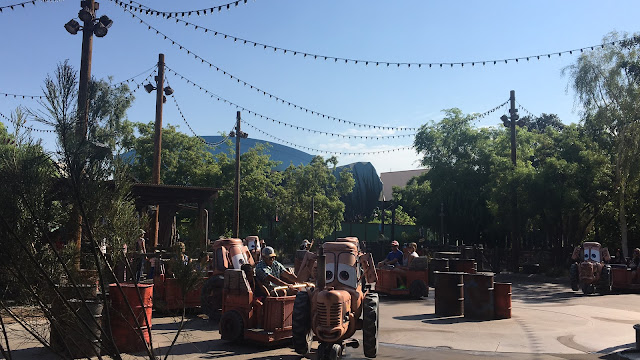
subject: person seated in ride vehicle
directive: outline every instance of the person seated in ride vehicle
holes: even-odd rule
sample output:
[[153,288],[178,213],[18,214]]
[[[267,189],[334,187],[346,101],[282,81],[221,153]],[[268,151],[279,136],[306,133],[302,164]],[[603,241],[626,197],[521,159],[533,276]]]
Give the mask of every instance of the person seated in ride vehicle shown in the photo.
[[378,267],[385,266],[385,265],[396,266],[401,265],[404,256],[403,252],[399,250],[399,243],[395,240],[391,242],[391,250],[388,254],[386,258],[382,261],[378,263]]
[[417,244],[414,242],[410,243],[409,243],[405,249],[404,253],[402,266],[408,268],[413,260],[418,257],[419,257],[418,253],[416,252],[417,248]]
[[282,264],[276,260],[276,254],[274,248],[267,246],[262,249],[262,258],[256,266],[255,271],[257,279],[267,288],[269,295],[276,296],[281,295],[273,291],[276,286],[286,286],[288,289],[288,293],[293,292],[293,284],[295,284],[297,280],[296,276],[288,272]]

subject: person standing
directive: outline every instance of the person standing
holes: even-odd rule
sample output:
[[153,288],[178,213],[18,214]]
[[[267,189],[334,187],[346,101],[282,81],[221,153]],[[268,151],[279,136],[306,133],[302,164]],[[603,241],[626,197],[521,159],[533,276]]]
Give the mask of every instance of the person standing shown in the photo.
[[135,277],[136,275],[136,281],[139,282],[142,276],[143,271],[146,260],[146,251],[145,238],[144,236],[146,232],[140,228],[140,235],[136,242],[136,259],[135,266],[136,272]]

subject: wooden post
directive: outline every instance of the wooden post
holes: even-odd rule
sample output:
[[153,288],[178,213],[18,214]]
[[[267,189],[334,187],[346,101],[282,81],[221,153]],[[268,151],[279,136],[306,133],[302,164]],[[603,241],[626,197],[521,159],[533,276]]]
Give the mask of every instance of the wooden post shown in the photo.
[[[158,61],[158,74],[156,77],[156,113],[154,131],[154,152],[152,174],[152,184],[160,184],[161,149],[162,147],[162,116],[164,97],[164,54],[159,54]],[[160,206],[156,204],[156,209],[151,226],[152,227],[150,236],[153,249],[157,247],[158,243],[159,219]]]

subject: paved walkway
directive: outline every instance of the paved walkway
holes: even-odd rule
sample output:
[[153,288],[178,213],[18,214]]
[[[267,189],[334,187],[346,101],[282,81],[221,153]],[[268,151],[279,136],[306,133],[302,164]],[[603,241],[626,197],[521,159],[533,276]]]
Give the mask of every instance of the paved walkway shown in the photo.
[[[562,282],[536,276],[498,275],[496,280],[513,282],[512,318],[502,320],[474,321],[459,317],[435,317],[433,288],[427,299],[419,301],[385,297],[381,297],[380,353],[378,359],[415,359],[420,358],[443,359],[570,359],[614,359],[619,358],[640,359],[640,354],[622,351],[635,347],[635,335],[633,324],[640,323],[640,294],[624,294],[586,296],[572,291]],[[291,360],[302,358],[285,346],[272,348],[245,343],[237,345],[227,344],[220,340],[216,325],[198,316],[192,315],[169,358],[182,360],[193,359],[272,359]],[[53,359],[33,341],[30,341],[18,331],[17,324],[13,324],[11,334],[14,359]],[[177,327],[177,319],[169,316],[160,317],[153,315],[153,340],[159,354],[165,354]],[[362,349],[348,349],[347,359],[362,359]],[[126,355],[125,359],[145,358],[142,353],[138,356]],[[316,359],[313,352],[309,358]]]

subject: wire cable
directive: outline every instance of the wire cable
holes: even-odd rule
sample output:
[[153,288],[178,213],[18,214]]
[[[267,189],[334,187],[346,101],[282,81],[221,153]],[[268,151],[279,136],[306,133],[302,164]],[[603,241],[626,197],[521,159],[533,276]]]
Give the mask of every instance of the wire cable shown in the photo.
[[203,15],[214,14],[216,9],[220,13],[223,9],[230,10],[231,6],[237,7],[241,3],[246,4],[248,0],[239,0],[212,7],[195,10],[177,11],[161,11],[153,9],[145,5],[133,0],[126,1],[128,4],[125,4],[125,1],[112,0],[118,5],[127,7],[131,10],[150,15],[160,16],[169,18],[174,17],[189,17],[194,14],[198,16]]
[[233,75],[221,68],[215,65],[196,54],[157,29],[149,24],[127,9],[122,10],[130,14],[142,24],[146,25],[149,30],[155,31],[157,35],[163,36],[165,40],[170,41],[174,46],[178,46],[180,50],[185,51],[188,55],[192,55],[197,60],[220,72],[229,77],[237,82],[249,87],[279,103],[286,104],[300,110],[322,118],[331,120],[363,128],[372,128],[386,130],[396,130],[401,131],[405,129],[409,130],[413,128],[391,127],[367,124],[354,122],[329,115],[301,106],[286,100],[259,88]]
[[243,119],[242,122],[248,126],[262,134],[275,140],[286,145],[301,149],[314,152],[335,155],[373,155],[385,153],[389,153],[398,151],[409,150],[413,147],[407,147],[395,148],[386,150],[363,152],[344,152],[324,150],[317,149],[293,143],[270,134],[256,127]]
[[[174,16],[176,23],[182,23],[186,26],[192,27],[196,30],[202,30],[206,33],[216,36],[220,35],[221,38],[245,45],[253,45],[254,48],[259,48],[282,54],[299,55],[304,58],[308,58],[325,60],[331,60],[335,63],[348,64],[359,64],[391,67],[389,66],[413,68],[438,68],[460,66],[460,67],[469,66],[493,64],[494,65],[500,64],[517,63],[534,59],[538,60],[557,56],[560,57],[564,54],[583,53],[584,51],[593,50],[598,47],[604,48],[606,45],[627,44],[636,44],[640,43],[640,36],[594,45],[578,48],[534,55],[514,57],[502,59],[450,62],[395,62],[380,60],[372,60],[349,58],[329,55],[315,54],[299,50],[295,50],[258,42],[246,39],[218,31],[180,19]],[[160,15],[167,15],[167,19],[171,18],[170,13],[161,12],[150,8],[143,9],[132,5],[128,5],[119,0],[111,0],[127,11],[137,11],[141,13]],[[128,2],[135,3],[133,0]]]
[[35,6],[37,2],[44,2],[42,3],[51,2],[60,2],[65,0],[30,0],[32,1],[27,1],[10,5],[2,6],[0,6],[0,13],[7,9],[14,10],[16,9],[14,8],[25,8],[26,4],[31,4]]

